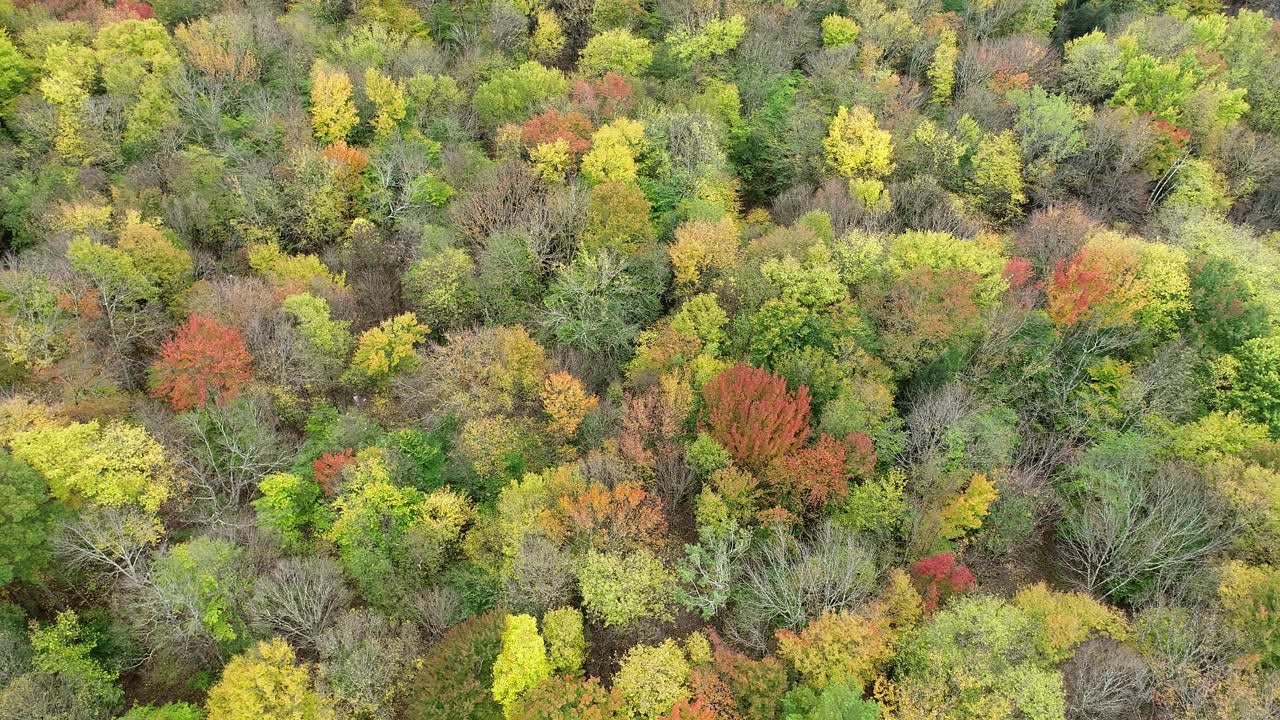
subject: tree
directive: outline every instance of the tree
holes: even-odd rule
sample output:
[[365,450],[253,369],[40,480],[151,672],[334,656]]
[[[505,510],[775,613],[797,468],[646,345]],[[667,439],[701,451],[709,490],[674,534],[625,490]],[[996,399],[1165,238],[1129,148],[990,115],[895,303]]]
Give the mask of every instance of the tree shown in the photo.
[[564,607],[547,611],[543,618],[543,635],[547,644],[548,656],[553,672],[557,674],[580,675],[585,657],[586,645],[582,612],[575,607]]
[[909,718],[944,712],[956,718],[1024,718],[1042,720],[1065,717],[1065,699],[1061,675],[1041,655],[1027,652],[1027,639],[1035,636],[1035,622],[1022,611],[996,598],[977,596],[959,601],[904,637],[898,657],[899,674],[899,712]]
[[6,529],[0,540],[0,588],[16,579],[27,582],[35,581],[49,559],[49,539],[61,509],[50,500],[44,479],[26,463],[15,459],[6,451],[0,450],[0,521]]
[[638,177],[638,166],[636,160],[636,152],[643,140],[644,127],[640,122],[621,117],[599,128],[591,137],[591,150],[583,157],[580,172],[582,177],[594,184],[615,182],[624,183],[635,183]]
[[656,298],[633,271],[631,263],[606,249],[594,254],[580,254],[552,282],[544,299],[541,324],[559,344],[604,360],[616,359],[628,352],[632,341],[644,325],[651,321],[657,311]]
[[472,106],[485,126],[492,128],[507,122],[517,122],[522,120],[541,105],[551,99],[567,93],[568,83],[559,69],[546,68],[533,60],[513,68],[497,71],[477,88],[472,98]]
[[503,705],[506,716],[511,717],[511,708],[517,704],[521,695],[552,676],[552,667],[548,659],[545,644],[538,632],[535,618],[528,615],[507,615],[502,640],[502,648],[495,661],[493,669],[494,682],[492,691],[494,699]]
[[503,614],[491,612],[468,619],[452,629],[427,652],[418,666],[409,689],[408,716],[425,720],[456,720],[461,717],[476,720],[496,720],[503,716],[503,709],[494,701],[492,693],[494,663],[501,649],[505,621]]
[[7,105],[11,100],[19,95],[24,85],[33,74],[34,69],[22,55],[14,44],[7,29],[0,29],[0,68],[4,68],[0,73],[0,107]]
[[425,339],[430,329],[418,322],[415,313],[408,312],[383,321],[376,327],[364,332],[359,339],[347,376],[356,382],[385,383],[396,373],[414,366],[419,361],[413,347]]
[[670,603],[675,585],[675,577],[649,549],[639,549],[626,554],[614,552],[602,553],[595,550],[589,551],[579,569],[579,579],[584,606],[588,613],[608,627],[625,626],[645,618],[664,620],[671,619]]
[[910,572],[913,580],[920,592],[923,599],[925,610],[932,611],[938,609],[940,605],[954,595],[965,593],[973,589],[975,582],[975,578],[966,566],[957,562],[953,553],[947,552],[922,559],[912,564]]
[[655,239],[655,231],[650,217],[652,206],[638,185],[625,182],[604,182],[593,187],[587,209],[586,224],[582,231],[580,251],[592,253],[608,248],[623,254],[633,254],[639,252]]
[[624,702],[627,716],[639,720],[656,720],[669,712],[676,703],[691,698],[687,685],[690,669],[685,653],[672,639],[668,639],[656,646],[638,645],[627,651],[613,680],[614,686],[621,695]]
[[151,583],[136,621],[142,629],[143,640],[152,647],[173,646],[182,652],[194,647],[201,651],[212,649],[232,652],[245,646],[249,638],[244,612],[251,586],[251,576],[242,547],[228,541],[207,537],[199,537],[172,547],[155,561]]
[[64,427],[50,427],[18,432],[10,443],[14,457],[39,471],[48,482],[51,494],[60,501],[72,503],[86,501],[106,507],[137,506],[153,514],[173,493],[175,478],[162,446],[143,428],[117,421],[102,427],[96,419],[85,423],[72,423]]
[[209,691],[208,706],[209,720],[327,720],[335,716],[328,702],[313,689],[310,668],[296,663],[294,651],[280,637],[259,643],[246,653],[233,657],[223,670],[222,679]]
[[823,46],[827,48],[836,48],[855,44],[862,27],[853,19],[840,15],[832,14],[823,18],[821,24]]
[[1231,357],[1235,362],[1229,363],[1231,382],[1230,388],[1224,393],[1224,399],[1228,407],[1239,409],[1252,419],[1269,425],[1273,435],[1280,434],[1280,337],[1273,336],[1248,340]]
[[889,132],[880,129],[873,114],[863,106],[855,106],[851,109],[841,106],[831,123],[824,144],[827,165],[838,174],[851,178],[865,177],[881,178],[890,174],[894,169],[892,140]]
[[351,601],[351,593],[346,584],[339,565],[330,558],[318,556],[297,559],[290,558],[278,561],[270,571],[257,579],[247,606],[249,618],[256,629],[267,634],[282,637],[300,647],[315,648],[324,630],[330,626]]
[[583,679],[570,676],[558,676],[550,679],[525,693],[510,714],[511,720],[611,720],[620,716],[622,709],[622,700],[619,693],[606,690],[597,677]]
[[350,79],[346,72],[333,68],[323,60],[317,60],[313,65],[311,71],[311,106],[312,124],[315,136],[323,142],[329,144],[345,141],[360,120],[352,96],[352,87]]
[[321,692],[332,698],[339,717],[363,717],[372,720],[390,720],[401,717],[409,678],[424,648],[417,625],[409,621],[384,616],[369,608],[358,608],[341,613],[332,624],[321,633],[316,643],[319,660],[316,669],[316,685]]
[[567,373],[559,372],[547,376],[540,395],[544,411],[551,418],[547,429],[554,434],[569,439],[573,438],[586,415],[598,406],[599,400],[596,396],[587,394],[580,380]]
[[597,34],[590,39],[580,53],[578,66],[580,70],[593,75],[603,75],[609,72],[615,72],[624,76],[633,76],[641,74],[653,62],[653,53],[650,41],[636,36],[626,29],[614,29]]
[[761,369],[740,364],[721,373],[704,388],[703,395],[706,407],[705,423],[713,437],[733,455],[736,460],[754,468],[764,468],[771,460],[801,447],[808,433],[809,403],[808,389],[802,386],[796,393],[788,393],[785,380]]
[[150,368],[150,383],[153,396],[167,400],[176,411],[183,411],[203,407],[211,400],[221,403],[234,399],[251,376],[252,358],[239,331],[194,313],[174,336],[162,345],[159,359]]
[[376,109],[376,114],[370,122],[378,139],[386,139],[405,118],[407,113],[407,99],[405,83],[401,81],[396,81],[374,68],[368,68],[365,72],[365,93]]
[[930,101],[937,106],[944,106],[950,99],[955,79],[955,64],[957,55],[956,36],[954,31],[948,28],[943,28],[939,35],[939,41],[926,72],[933,90]]
[[988,136],[978,147],[972,159],[972,173],[967,184],[967,190],[979,207],[1001,222],[1010,220],[1021,211],[1021,207],[1026,201],[1022,171],[1021,151],[1011,131],[1005,131],[993,136]]
[[[30,636],[32,654],[31,663],[32,671],[13,680],[0,696],[0,711],[12,712],[9,718],[28,717],[48,718],[71,717],[101,720],[111,717],[122,703],[124,693],[117,684],[118,672],[92,655],[101,639],[72,609],[58,613],[53,624],[33,624]],[[13,707],[12,703],[24,701],[28,703],[23,707]],[[24,692],[31,693],[27,698],[22,697]]]

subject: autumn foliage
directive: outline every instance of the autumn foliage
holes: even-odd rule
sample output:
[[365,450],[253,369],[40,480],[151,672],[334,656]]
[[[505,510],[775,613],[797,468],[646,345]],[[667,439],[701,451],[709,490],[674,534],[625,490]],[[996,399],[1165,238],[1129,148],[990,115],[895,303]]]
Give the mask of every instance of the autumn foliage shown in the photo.
[[174,336],[163,343],[159,359],[151,368],[150,380],[152,396],[168,401],[175,410],[182,411],[205,406],[211,399],[220,402],[233,399],[250,379],[252,358],[239,331],[194,313]]
[[1054,272],[1048,295],[1048,313],[1057,324],[1067,326],[1074,325],[1089,315],[1090,309],[1105,300],[1115,288],[1115,281],[1101,259],[1090,252],[1088,248],[1084,248],[1068,261],[1060,262]]
[[692,701],[684,700],[678,701],[667,715],[660,720],[715,720],[718,716],[712,707],[703,703],[699,698]]
[[531,148],[564,139],[568,144],[569,151],[575,156],[580,156],[592,147],[590,139],[592,132],[591,122],[579,112],[562,113],[558,110],[551,109],[525,122],[521,131],[521,137],[526,146]]
[[666,542],[667,525],[663,501],[634,482],[621,482],[611,489],[600,483],[592,483],[584,488],[562,496],[544,518],[544,524],[553,536],[562,539],[576,539],[598,549],[652,548],[660,546]]
[[956,561],[954,554],[947,552],[917,561],[911,566],[910,573],[913,581],[922,595],[925,609],[929,611],[936,610],[941,603],[953,595],[969,591],[974,587],[975,578],[966,566]]
[[313,464],[313,471],[315,479],[321,486],[326,495],[331,496],[336,495],[339,488],[343,468],[354,459],[353,449],[345,448],[339,453],[323,453]]
[[785,379],[758,368],[740,364],[716,376],[702,391],[706,406],[705,424],[713,436],[740,462],[749,467],[762,468],[774,459],[800,448],[808,435],[810,404],[808,388],[802,385],[796,393],[788,392]]
[[770,467],[768,474],[771,482],[787,497],[808,508],[819,508],[827,503],[842,499],[848,491],[848,474],[846,470],[846,448],[831,436],[823,434],[813,447],[800,449],[775,461]]

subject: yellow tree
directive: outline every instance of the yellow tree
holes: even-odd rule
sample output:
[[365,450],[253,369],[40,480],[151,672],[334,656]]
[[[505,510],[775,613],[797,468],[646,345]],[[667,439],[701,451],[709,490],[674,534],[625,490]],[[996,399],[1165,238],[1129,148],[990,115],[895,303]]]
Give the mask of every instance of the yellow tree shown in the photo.
[[945,105],[950,99],[954,85],[955,73],[955,64],[957,56],[957,39],[954,31],[945,28],[940,32],[939,43],[935,51],[933,59],[927,70],[927,75],[933,90],[931,101],[934,105],[939,106]]
[[86,148],[83,136],[85,106],[90,96],[90,88],[97,75],[97,57],[90,48],[62,42],[51,46],[46,52],[42,79],[39,86],[40,93],[56,110],[57,133],[55,139],[55,149],[66,159],[83,160]]
[[380,139],[386,138],[405,117],[407,113],[407,98],[405,84],[401,81],[397,81],[373,68],[368,68],[365,73],[365,93],[376,109],[376,115],[371,121],[376,137]]
[[829,167],[837,173],[850,179],[850,191],[868,207],[883,206],[886,201],[882,179],[894,170],[892,139],[889,132],[879,128],[874,115],[864,107],[856,106],[851,109],[841,106],[831,124],[824,145],[826,160]]
[[251,650],[230,660],[223,671],[221,681],[210,690],[208,701],[208,720],[331,720],[335,717],[332,708],[312,687],[309,667],[297,664],[294,652],[284,640],[279,637],[260,643]]
[[324,60],[317,60],[312,67],[311,110],[315,136],[327,144],[344,141],[359,121],[358,113],[352,99],[352,86],[349,76],[344,72],[331,67]]
[[890,132],[878,128],[875,116],[864,107],[856,106],[851,109],[841,106],[831,124],[824,145],[828,165],[838,174],[851,178],[867,176],[879,178],[886,176],[896,167],[892,160],[893,148]]

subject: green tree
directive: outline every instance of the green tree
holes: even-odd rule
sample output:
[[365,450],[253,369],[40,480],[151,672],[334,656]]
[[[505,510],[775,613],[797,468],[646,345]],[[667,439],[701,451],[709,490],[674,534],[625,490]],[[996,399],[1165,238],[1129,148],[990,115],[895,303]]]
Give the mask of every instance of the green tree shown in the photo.
[[943,106],[950,100],[955,79],[955,64],[957,56],[956,36],[953,30],[944,27],[939,36],[939,42],[926,72],[933,90],[930,102],[937,106]]
[[605,359],[615,359],[625,355],[642,326],[651,321],[656,313],[657,288],[647,287],[630,270],[631,264],[607,249],[595,254],[579,254],[570,266],[564,269],[551,285],[545,298],[541,324],[559,344]]
[[261,496],[252,502],[257,514],[258,524],[274,534],[286,551],[297,552],[305,549],[306,532],[319,519],[321,487],[317,482],[292,473],[275,473],[264,477],[257,485]]
[[624,711],[627,717],[636,720],[656,720],[670,711],[677,702],[690,699],[691,694],[687,686],[690,672],[690,665],[684,651],[672,638],[656,646],[638,645],[630,649],[623,657],[613,681],[614,687],[621,695],[625,703]]
[[49,559],[49,541],[56,520],[60,514],[58,506],[49,500],[47,487],[41,475],[24,462],[15,459],[6,451],[0,450],[0,523],[4,528],[4,533],[0,535],[0,588],[16,579],[28,582],[34,581]]
[[602,75],[608,72],[615,72],[625,76],[634,76],[643,73],[653,61],[653,53],[650,41],[636,36],[627,29],[615,29],[600,33],[592,37],[581,51],[578,66],[581,71],[595,75]]
[[161,632],[175,632],[185,638],[208,638],[220,648],[233,651],[243,647],[248,639],[243,607],[251,589],[252,575],[247,565],[243,548],[229,541],[215,538],[201,537],[172,547],[154,563],[152,582],[158,597],[167,608],[166,629]]
[[605,626],[624,626],[642,618],[669,619],[673,616],[670,607],[675,589],[675,576],[654,554],[645,548],[626,554],[590,551],[580,566],[579,579],[584,605],[589,613],[603,622]]
[[388,319],[361,335],[351,362],[348,378],[355,382],[385,383],[397,372],[413,367],[419,361],[413,347],[426,339],[429,328],[419,323],[415,314],[408,312]]
[[1239,409],[1252,419],[1270,426],[1273,436],[1280,435],[1280,335],[1247,340],[1224,363],[1229,370],[1230,384],[1223,394],[1224,403],[1230,408]]
[[1022,171],[1022,161],[1021,150],[1012,132],[1006,130],[993,136],[989,135],[980,144],[972,159],[972,170],[967,186],[968,193],[978,206],[1001,222],[1009,221],[1017,215],[1026,201]]
[[568,82],[560,70],[545,67],[533,60],[516,67],[497,71],[477,88],[472,98],[472,105],[484,126],[492,128],[507,122],[514,122],[522,120],[533,114],[543,103],[563,94],[568,90]]

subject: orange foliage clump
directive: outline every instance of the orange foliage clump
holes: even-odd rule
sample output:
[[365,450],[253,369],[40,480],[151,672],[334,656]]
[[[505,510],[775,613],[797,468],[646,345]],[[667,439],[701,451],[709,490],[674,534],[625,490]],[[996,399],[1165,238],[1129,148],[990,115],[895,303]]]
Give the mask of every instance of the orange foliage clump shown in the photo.
[[323,453],[313,464],[313,472],[315,480],[320,484],[325,494],[329,496],[336,495],[343,468],[354,459],[353,449],[347,447],[338,453]]
[[551,109],[530,119],[521,127],[521,141],[530,148],[564,139],[568,143],[570,152],[575,156],[580,156],[591,148],[592,124],[583,114],[574,111],[563,113],[555,109]]
[[651,549],[662,546],[667,541],[667,524],[662,500],[634,482],[621,482],[611,489],[600,483],[594,482],[560,497],[551,509],[544,514],[543,525],[551,536],[558,540],[575,540],[603,550],[647,547]]
[[579,380],[570,374],[562,371],[549,375],[544,382],[540,394],[543,407],[550,419],[548,428],[552,433],[568,438],[574,435],[588,413],[598,406],[599,401],[596,396],[588,394]]

